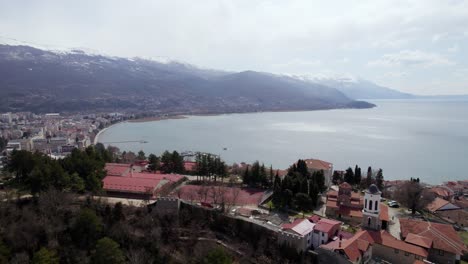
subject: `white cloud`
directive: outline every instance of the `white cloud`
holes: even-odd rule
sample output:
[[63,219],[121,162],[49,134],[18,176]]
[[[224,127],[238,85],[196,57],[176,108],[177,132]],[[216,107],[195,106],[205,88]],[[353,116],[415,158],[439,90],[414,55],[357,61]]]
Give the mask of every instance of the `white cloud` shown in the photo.
[[271,65],[278,70],[292,69],[296,71],[300,71],[304,70],[306,71],[321,65],[323,63],[319,60],[308,60],[297,58],[284,63],[279,63]]
[[402,78],[408,76],[408,73],[404,71],[390,71],[392,72],[387,72],[381,77],[386,78]]
[[459,51],[459,46],[460,45],[456,44],[455,45],[447,49],[447,51],[451,53],[455,53]]
[[455,63],[447,58],[439,54],[433,53],[429,53],[418,50],[403,50],[397,53],[385,54],[379,59],[369,62],[367,66],[419,66],[424,67],[453,65]]

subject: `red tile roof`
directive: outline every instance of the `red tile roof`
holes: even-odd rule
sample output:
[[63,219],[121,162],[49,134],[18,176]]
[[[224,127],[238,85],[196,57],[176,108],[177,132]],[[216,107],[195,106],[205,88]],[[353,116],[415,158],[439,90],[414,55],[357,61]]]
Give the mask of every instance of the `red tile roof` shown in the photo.
[[414,233],[409,233],[406,238],[405,241],[409,243],[423,247],[428,249],[431,248],[432,244],[432,239],[425,237],[413,234]]
[[118,176],[106,176],[103,180],[103,189],[107,191],[116,191],[134,193],[152,193],[159,184],[160,184],[161,180],[156,179],[134,178]]
[[400,221],[401,234],[404,239],[411,233],[433,240],[433,248],[438,249],[449,252],[459,255],[463,255],[464,252],[467,252],[467,248],[455,230],[451,225],[442,224],[429,222],[402,218]]
[[441,187],[434,187],[429,190],[439,196],[444,197],[449,197],[454,195],[454,192],[446,187],[439,186]]
[[324,171],[328,170],[332,168],[332,163],[321,160],[315,159],[308,159],[304,160],[306,164],[309,169],[320,170],[324,170]]
[[110,163],[106,163],[105,168],[106,172],[107,170],[107,175],[116,176],[123,176],[127,174],[130,170],[132,165],[130,164],[126,164]]
[[308,218],[310,222],[311,221],[313,223],[317,223],[321,218],[320,216],[316,215],[312,215],[312,216]]
[[428,251],[423,248],[405,242],[397,239],[390,234],[386,231],[383,230],[379,232],[377,231],[365,231],[368,235],[364,237],[372,244],[376,243],[382,245],[395,249],[403,251],[420,256],[426,258],[428,255]]
[[196,169],[196,162],[193,162],[188,161],[184,162],[184,167],[185,171],[189,171],[189,172],[197,170]]
[[[459,207],[453,204],[452,204],[448,201],[438,197],[436,197],[431,203],[426,206],[428,207],[426,207],[429,211],[434,212],[441,210],[449,210],[460,209]],[[443,208],[444,207],[446,208]]]
[[317,230],[328,234],[329,238],[330,237],[334,235],[333,233],[338,230],[341,225],[341,222],[339,221],[323,218],[319,220],[315,226],[314,230]]
[[388,206],[383,203],[380,203],[380,213],[379,217],[381,221],[387,221],[387,223],[390,219],[389,220]]
[[130,175],[126,176],[126,178],[139,178],[146,179],[163,180],[167,180],[171,182],[176,182],[184,178],[184,176],[176,174],[169,174],[151,173],[133,173]]

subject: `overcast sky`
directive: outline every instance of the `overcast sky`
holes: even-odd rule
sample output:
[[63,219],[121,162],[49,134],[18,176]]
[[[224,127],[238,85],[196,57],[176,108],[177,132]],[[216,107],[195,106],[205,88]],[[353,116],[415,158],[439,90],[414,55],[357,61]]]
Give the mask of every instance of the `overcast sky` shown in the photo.
[[24,0],[0,0],[0,37],[17,39],[56,48],[78,47],[87,48],[115,56],[165,58],[187,62],[203,67],[238,71],[250,70],[318,76],[332,76],[347,75],[358,76],[398,90],[420,94],[468,94],[468,1],[447,0],[395,1],[362,0],[356,1],[318,1],[306,0],[296,1],[212,0],[166,1],[148,0],[130,1],[110,0],[106,1],[90,0],[69,1],[57,0],[28,1]]

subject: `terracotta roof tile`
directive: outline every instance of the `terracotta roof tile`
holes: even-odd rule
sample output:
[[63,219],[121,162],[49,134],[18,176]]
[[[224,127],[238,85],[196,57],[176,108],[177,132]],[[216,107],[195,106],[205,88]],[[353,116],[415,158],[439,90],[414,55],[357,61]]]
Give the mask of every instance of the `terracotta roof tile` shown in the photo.
[[404,239],[411,233],[431,239],[433,242],[433,248],[442,250],[456,254],[461,255],[465,252],[467,252],[467,248],[455,230],[451,225],[442,224],[429,222],[402,218],[400,221],[401,234]]
[[321,160],[315,159],[308,159],[304,160],[308,168],[318,170],[327,170],[331,169],[332,165],[332,163]]
[[432,244],[432,239],[425,237],[413,234],[414,233],[409,233],[406,238],[405,241],[409,243],[423,247],[428,249],[431,248]]

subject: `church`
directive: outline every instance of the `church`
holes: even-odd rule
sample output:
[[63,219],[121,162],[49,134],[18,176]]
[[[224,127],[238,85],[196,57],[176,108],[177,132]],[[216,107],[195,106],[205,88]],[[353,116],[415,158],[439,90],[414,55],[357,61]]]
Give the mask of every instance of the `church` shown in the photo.
[[376,185],[372,184],[364,193],[364,196],[352,191],[352,186],[345,182],[341,184],[340,183],[338,192],[336,191],[329,191],[327,194],[326,215],[332,218],[335,218],[354,225],[361,225],[368,228],[376,230],[387,229],[389,220],[388,207],[381,202],[381,194]]

